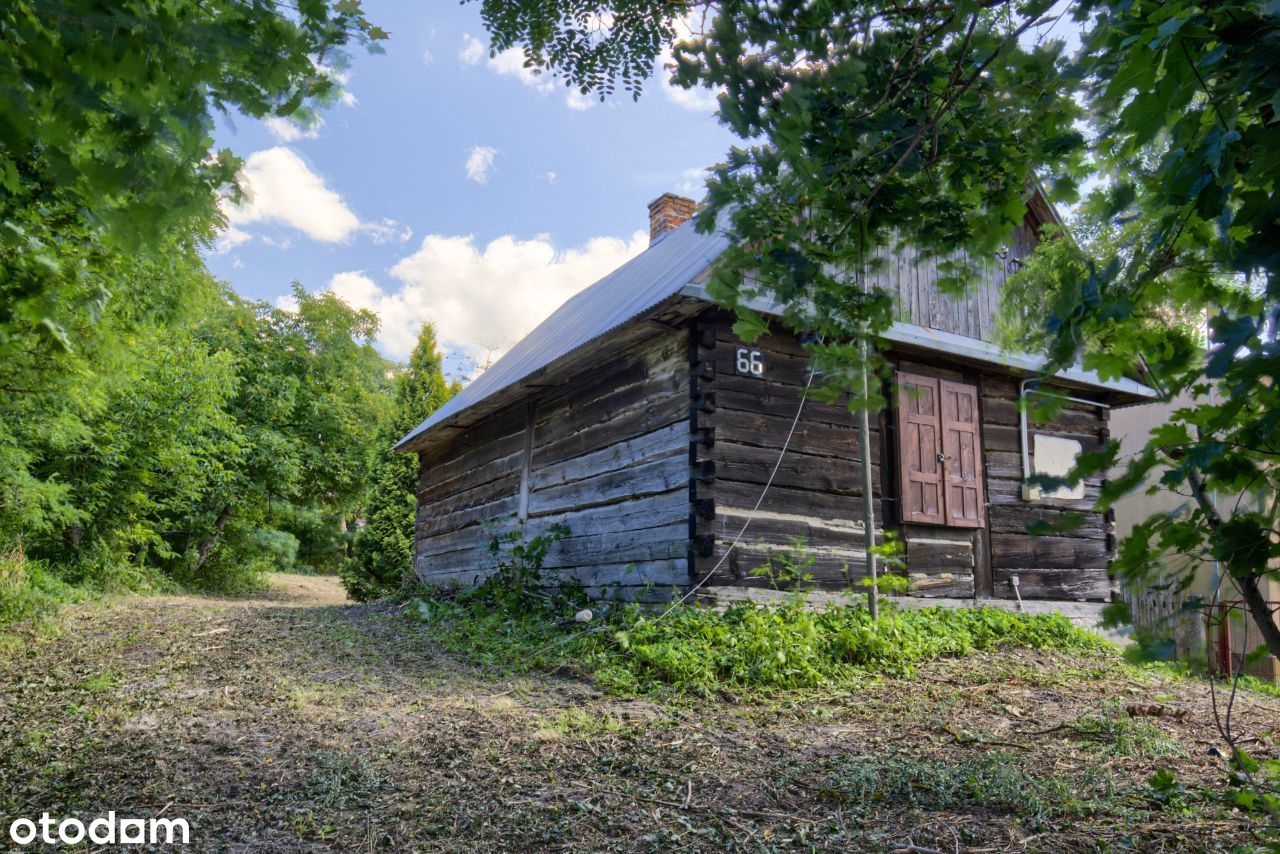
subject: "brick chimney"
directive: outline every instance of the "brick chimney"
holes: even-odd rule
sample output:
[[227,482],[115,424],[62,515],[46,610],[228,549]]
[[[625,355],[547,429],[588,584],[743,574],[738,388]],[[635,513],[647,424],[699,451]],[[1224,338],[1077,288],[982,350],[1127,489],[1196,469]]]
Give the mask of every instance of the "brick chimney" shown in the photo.
[[671,193],[665,193],[649,204],[650,240],[652,246],[660,237],[677,228],[693,217],[697,204],[691,199]]

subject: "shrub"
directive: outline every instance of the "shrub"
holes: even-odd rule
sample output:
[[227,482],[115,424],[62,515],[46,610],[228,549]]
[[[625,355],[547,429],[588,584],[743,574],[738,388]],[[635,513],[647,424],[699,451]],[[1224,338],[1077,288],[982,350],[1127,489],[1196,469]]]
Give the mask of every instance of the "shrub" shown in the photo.
[[[524,521],[519,521],[513,530],[494,534],[489,545],[491,572],[481,584],[465,592],[463,598],[468,601],[495,607],[502,613],[513,614],[541,610],[548,601],[559,602],[571,599],[580,604],[585,598],[580,596],[574,586],[544,578],[543,565],[550,548],[569,533],[568,527],[562,524],[553,524],[544,531],[529,538]],[[548,600],[548,590],[555,587],[555,595]]]
[[256,553],[260,555],[273,572],[289,572],[294,571],[299,548],[299,539],[289,532],[268,528],[256,528],[250,536]]
[[994,609],[902,609],[886,606],[875,622],[860,603],[815,612],[799,599],[774,607],[742,602],[723,611],[683,604],[661,617],[632,605],[608,612],[586,629],[566,622],[574,607],[572,603],[529,604],[524,610],[503,610],[466,596],[454,601],[424,602],[417,612],[430,621],[439,640],[447,648],[491,664],[524,669],[571,667],[591,675],[600,686],[623,695],[668,689],[704,695],[721,690],[749,692],[850,686],[867,674],[909,675],[920,662],[1002,647],[1025,647],[1080,652],[1110,649],[1110,645],[1059,615],[1033,615]]
[[48,574],[41,563],[29,560],[20,549],[15,549],[6,554],[0,554],[0,626],[31,619],[44,615],[68,598],[71,592],[67,585]]

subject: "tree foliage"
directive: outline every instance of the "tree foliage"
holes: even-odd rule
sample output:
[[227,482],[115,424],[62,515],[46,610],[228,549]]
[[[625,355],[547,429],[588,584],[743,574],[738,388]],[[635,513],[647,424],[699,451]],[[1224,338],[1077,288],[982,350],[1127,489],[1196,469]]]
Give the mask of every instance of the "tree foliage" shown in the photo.
[[[347,555],[342,523],[359,515],[364,483],[364,458],[390,402],[389,364],[369,346],[377,320],[367,312],[352,310],[331,295],[315,296],[295,287],[296,312],[243,301],[210,278],[197,257],[188,257],[168,279],[149,261],[139,264],[152,298],[164,293],[169,304],[139,316],[129,301],[111,300],[78,346],[58,358],[73,361],[58,371],[33,369],[33,379],[54,378],[49,388],[0,397],[0,441],[6,466],[0,472],[0,531],[30,557],[48,564],[65,580],[109,587],[154,585],[174,581],[222,590],[251,584],[260,570],[286,567],[300,555],[311,568],[335,568]],[[300,524],[318,516],[324,525]]]
[[417,499],[418,463],[416,455],[393,451],[393,446],[459,390],[459,386],[445,379],[435,329],[430,323],[423,325],[407,367],[395,379],[395,399],[391,412],[370,447],[364,503],[365,522],[354,539],[353,558],[342,567],[342,580],[350,596],[358,601],[367,601],[399,590],[411,574],[415,512]]
[[[194,243],[210,238],[219,219],[217,203],[223,191],[234,192],[238,160],[227,150],[211,155],[214,114],[235,112],[252,117],[298,115],[337,95],[334,71],[343,61],[343,47],[354,39],[371,46],[387,35],[366,21],[356,0],[302,3],[295,7],[224,0],[135,0],[108,4],[79,0],[19,0],[0,8],[0,360],[35,346],[66,348],[72,343],[67,326],[100,307],[116,288],[114,275],[122,258],[158,241]],[[84,292],[78,300],[63,300],[58,293],[70,286]]]
[[[610,49],[638,44],[633,60],[654,63],[672,32],[701,19],[693,35],[674,44],[678,84],[718,90],[720,119],[743,140],[713,172],[700,226],[724,228],[736,240],[713,274],[712,292],[739,311],[739,331],[749,337],[765,327],[753,307],[773,303],[793,327],[820,332],[814,357],[835,384],[857,389],[858,336],[882,330],[889,320],[889,297],[866,283],[878,260],[905,243],[939,260],[949,285],[961,290],[1019,222],[1033,182],[1042,182],[1053,199],[1074,202],[1086,178],[1094,189],[1083,208],[1101,241],[1044,243],[1011,302],[1048,309],[1041,329],[1020,329],[1021,339],[1051,355],[1050,368],[1078,361],[1107,377],[1140,376],[1166,401],[1189,394],[1196,405],[1179,409],[1101,498],[1104,508],[1152,476],[1189,496],[1184,513],[1151,518],[1124,544],[1117,569],[1132,582],[1155,582],[1165,552],[1209,554],[1221,560],[1257,619],[1272,651],[1280,655],[1280,633],[1258,586],[1280,557],[1280,431],[1276,385],[1280,242],[1280,64],[1280,8],[1274,3],[1235,0],[1206,6],[1186,0],[1087,0],[1065,8],[1042,0],[811,3],[798,0],[721,0],[715,3],[488,0],[486,19],[499,46],[524,42],[530,59],[584,86],[623,67]],[[1118,444],[1084,458],[1074,477],[1116,466]],[[1080,50],[1069,56],[1052,28],[1073,24],[1082,35]],[[582,21],[604,19],[611,25],[593,42]],[[536,14],[559,14],[560,27],[538,26]],[[1213,494],[1242,498],[1214,504]]]
[[370,347],[376,317],[295,287],[295,313],[241,300],[210,277],[199,254],[221,224],[220,205],[238,199],[237,160],[229,151],[211,152],[215,115],[308,117],[336,97],[347,45],[358,42],[373,50],[387,34],[365,19],[358,0],[289,5],[211,0],[135,0],[106,4],[78,0],[19,0],[0,9],[0,553],[34,560],[30,573],[107,586],[189,583],[226,590],[249,583],[265,567],[336,567],[350,548],[345,524],[360,514],[366,452],[390,403],[389,365]]

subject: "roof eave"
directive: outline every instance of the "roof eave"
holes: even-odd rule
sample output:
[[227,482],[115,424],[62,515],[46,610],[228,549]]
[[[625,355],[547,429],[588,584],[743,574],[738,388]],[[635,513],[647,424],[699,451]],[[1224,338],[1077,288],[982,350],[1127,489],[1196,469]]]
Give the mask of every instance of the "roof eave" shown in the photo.
[[411,453],[423,451],[445,440],[442,430],[466,430],[469,426],[457,423],[473,418],[481,418],[511,403],[520,391],[535,386],[567,365],[579,359],[594,347],[611,346],[611,333],[631,324],[644,322],[655,315],[667,315],[673,310],[679,310],[682,302],[689,305],[705,303],[706,299],[685,297],[682,290],[662,300],[639,314],[587,341],[527,375],[489,394],[483,399],[433,424],[429,428],[409,435],[392,447],[393,452]]
[[[1028,376],[1041,374],[1048,360],[1032,354],[1008,351],[991,342],[895,321],[882,337],[893,345],[933,353],[940,353],[972,363],[996,367],[1008,372]],[[1096,373],[1075,365],[1054,374],[1054,380],[1119,396],[1121,405],[1149,402],[1156,399],[1156,391],[1131,379],[1105,380]],[[766,299],[748,301],[747,307],[768,315],[781,316],[783,312],[780,306]],[[711,301],[702,285],[690,284],[680,292],[687,297]]]

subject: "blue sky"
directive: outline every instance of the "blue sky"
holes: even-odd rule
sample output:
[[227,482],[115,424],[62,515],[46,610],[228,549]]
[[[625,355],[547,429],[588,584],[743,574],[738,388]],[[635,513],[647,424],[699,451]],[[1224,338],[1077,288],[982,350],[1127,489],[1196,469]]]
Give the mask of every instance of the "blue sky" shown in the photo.
[[253,199],[247,207],[229,212],[232,226],[207,258],[212,271],[245,296],[280,303],[295,278],[312,291],[331,289],[353,304],[379,311],[384,326],[379,345],[390,358],[405,358],[421,321],[434,320],[457,369],[468,360],[483,361],[508,348],[562,301],[647,245],[647,202],[668,189],[700,198],[699,171],[720,159],[733,139],[715,122],[710,94],[675,91],[656,76],[638,103],[624,96],[606,104],[582,100],[557,81],[523,72],[518,54],[491,59],[476,4],[372,2],[366,6],[369,18],[392,34],[383,55],[369,55],[356,48],[344,73],[346,100],[324,110],[320,126],[305,130],[278,120],[269,124],[242,118],[219,127],[217,142],[247,160],[243,176]]

